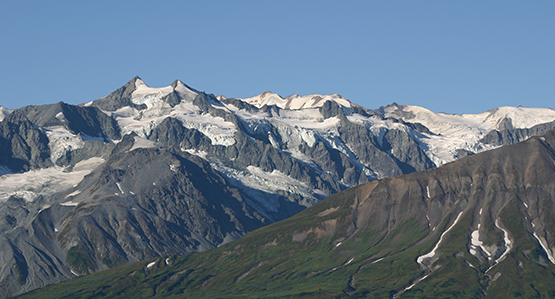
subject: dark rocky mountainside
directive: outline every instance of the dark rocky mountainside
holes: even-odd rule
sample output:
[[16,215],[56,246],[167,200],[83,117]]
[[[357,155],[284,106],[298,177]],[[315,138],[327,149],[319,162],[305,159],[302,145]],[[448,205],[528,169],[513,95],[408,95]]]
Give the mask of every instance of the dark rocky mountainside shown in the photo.
[[269,222],[248,206],[238,190],[227,186],[224,178],[212,169],[206,161],[181,151],[177,152],[162,148],[138,148],[131,150],[134,145],[134,136],[128,134],[114,149],[107,161],[84,178],[81,182],[51,204],[50,198],[39,198],[36,202],[40,206],[12,196],[0,210],[5,220],[2,226],[3,237],[0,241],[0,246],[4,248],[2,258],[5,276],[1,286],[2,290],[32,289],[44,282],[56,282],[80,275],[158,256],[202,251],[235,239]]
[[83,277],[35,291],[19,298],[88,298],[94,296],[108,296],[112,298],[145,297],[166,298],[200,297],[204,298],[305,297],[332,298],[364,297],[381,298],[486,298],[551,297],[555,295],[555,131],[550,131],[545,136],[531,138],[525,142],[478,154],[431,170],[370,182],[336,194],[290,218],[254,231],[237,241],[206,252],[177,257],[156,258]]

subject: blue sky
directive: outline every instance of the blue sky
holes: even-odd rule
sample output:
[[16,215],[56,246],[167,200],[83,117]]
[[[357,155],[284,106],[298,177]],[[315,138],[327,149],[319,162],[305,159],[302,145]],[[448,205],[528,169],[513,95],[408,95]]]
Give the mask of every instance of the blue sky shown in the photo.
[[178,79],[199,90],[230,97],[250,97],[268,90],[283,95],[339,93],[353,102],[372,109],[392,103],[419,105],[436,112],[461,113],[478,113],[500,106],[555,107],[555,1],[230,1],[19,1],[0,1],[0,105],[10,108],[59,102],[84,103],[107,95],[137,75],[152,87],[166,86]]

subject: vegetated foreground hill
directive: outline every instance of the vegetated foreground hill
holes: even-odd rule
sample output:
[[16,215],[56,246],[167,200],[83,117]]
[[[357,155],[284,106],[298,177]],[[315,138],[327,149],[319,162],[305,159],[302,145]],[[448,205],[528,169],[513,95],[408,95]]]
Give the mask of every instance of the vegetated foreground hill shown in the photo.
[[78,276],[160,256],[185,254],[210,249],[235,240],[253,230],[289,217],[331,195],[351,187],[381,178],[426,170],[469,155],[523,140],[555,127],[555,110],[541,108],[501,107],[476,115],[452,115],[432,112],[421,107],[392,105],[373,110],[352,103],[339,95],[292,95],[285,98],[269,92],[247,99],[219,97],[194,90],[177,80],[168,87],[150,88],[138,76],[117,90],[100,99],[80,105],[60,103],[11,110],[0,107],[0,298],[21,293]]
[[360,297],[391,298],[478,298],[555,297],[555,131],[543,136],[462,159],[435,169],[371,182],[333,195],[293,217],[257,230],[232,243],[201,253],[152,259],[78,278],[29,293],[18,298],[88,298],[107,296],[114,298],[165,297],[183,298]]

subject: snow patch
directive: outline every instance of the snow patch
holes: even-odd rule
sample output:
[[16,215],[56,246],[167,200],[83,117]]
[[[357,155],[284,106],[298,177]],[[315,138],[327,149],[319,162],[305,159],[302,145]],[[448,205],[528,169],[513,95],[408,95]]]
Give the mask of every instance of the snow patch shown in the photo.
[[153,141],[139,137],[140,136],[135,136],[134,138],[134,142],[133,147],[128,151],[132,151],[141,148],[156,148],[157,146],[157,144]]
[[77,190],[73,192],[72,193],[67,195],[65,198],[67,199],[67,198],[75,196],[81,193],[81,190]]
[[512,243],[510,239],[509,240],[509,235],[508,231],[499,226],[499,219],[496,219],[495,223],[496,227],[503,231],[504,235],[504,241],[506,248],[506,249],[503,253],[495,262],[496,263],[498,263],[503,260],[510,250],[511,250],[512,246],[511,248]]
[[76,164],[70,172],[65,168],[57,166],[30,171],[23,173],[11,174],[7,174],[0,176],[0,202],[6,201],[9,197],[14,196],[30,201],[34,201],[39,195],[46,196],[69,189],[78,183],[88,174],[98,166],[104,162],[104,159],[97,157],[82,161]]
[[397,297],[408,290],[412,289],[415,286],[420,282],[427,278],[430,275],[428,274],[419,279],[409,286],[403,290],[401,292],[397,293],[395,297]]
[[0,106],[0,122],[4,120],[3,119],[13,112],[13,110],[5,108],[5,107]]
[[193,149],[181,149],[181,150],[186,152],[192,155],[194,155],[199,157],[205,160],[206,160],[207,156],[208,153],[204,151],[200,151],[192,148]]
[[417,258],[417,263],[424,267],[423,262],[423,261],[427,259],[430,259],[434,257],[437,250],[444,237],[458,222],[463,213],[461,211],[451,226],[446,230],[441,235],[439,240],[434,247],[430,252]]
[[125,194],[125,192],[123,191],[119,182],[116,182],[116,184],[119,190],[122,194]]
[[253,200],[252,205],[261,213],[269,217],[265,212],[271,211],[276,213],[280,206],[280,201],[284,198],[280,195],[261,198],[260,191],[272,194],[299,194],[305,199],[298,204],[308,207],[319,201],[315,192],[307,185],[284,174],[277,170],[270,172],[266,172],[259,168],[254,166],[248,166],[246,171],[234,169],[221,164],[211,163],[212,167],[221,174],[228,178],[233,185],[242,189],[248,194],[250,199]]
[[476,256],[477,252],[476,250],[477,248],[481,248],[484,253],[489,257],[491,257],[491,253],[487,250],[480,239],[479,227],[478,225],[478,229],[472,232],[471,237],[471,247],[469,251],[472,255]]
[[66,118],[64,114],[62,113],[64,112],[60,112],[56,114],[55,118],[63,122],[67,121],[66,120]]
[[148,269],[152,268],[156,263],[155,261],[150,263],[145,267]]
[[50,127],[44,129],[49,141],[48,145],[50,149],[52,162],[56,162],[62,156],[67,153],[83,147],[85,142],[77,135],[70,133],[66,128],[59,126],[55,127]]
[[46,205],[42,206],[39,210],[38,213],[40,213],[45,210],[51,207],[51,205]]
[[538,233],[534,232],[533,235],[538,241],[541,247],[543,248],[547,255],[549,260],[554,264],[555,264],[554,252],[550,249],[546,240],[544,239],[546,238],[541,238],[536,234]]

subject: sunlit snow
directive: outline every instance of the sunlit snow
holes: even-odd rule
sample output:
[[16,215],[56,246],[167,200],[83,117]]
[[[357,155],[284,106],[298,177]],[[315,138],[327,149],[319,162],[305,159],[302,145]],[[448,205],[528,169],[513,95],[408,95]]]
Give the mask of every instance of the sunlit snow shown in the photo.
[[499,129],[502,122],[505,118],[509,118],[512,122],[513,127],[518,128],[529,128],[535,125],[548,122],[555,121],[555,111],[547,108],[500,107],[480,114],[464,114],[460,115],[454,114],[434,113],[427,109],[421,107],[408,105],[400,107],[394,106],[387,107],[385,115],[392,118],[398,110],[402,110],[405,115],[405,121],[413,123],[419,123],[427,127],[434,135],[426,134],[427,138],[420,139],[429,149],[428,154],[431,160],[439,166],[452,161],[456,159],[457,149],[461,149],[476,153],[481,151],[494,149],[496,147],[489,145],[485,145],[478,142],[481,139],[489,132],[496,129]]
[[344,107],[351,107],[352,105],[350,102],[341,96],[336,94],[326,95],[317,95],[313,94],[300,96],[298,95],[292,95],[284,98],[274,93],[268,91],[254,97],[242,99],[244,101],[259,108],[265,105],[274,105],[280,108],[294,110],[299,109],[321,107],[327,100],[333,101]]
[[545,239],[545,238],[542,237],[542,238],[539,237],[535,231],[533,234],[533,235],[538,241],[541,246],[544,250],[547,255],[549,260],[554,264],[555,264],[555,262],[554,251],[547,245],[549,245]]
[[[328,196],[322,190],[314,190],[304,183],[294,179],[276,170],[269,172],[265,172],[260,168],[253,166],[248,166],[246,171],[242,171],[227,167],[221,164],[211,163],[212,167],[230,179],[231,182],[236,181],[245,187],[271,194],[278,194],[289,193],[301,195],[305,199],[298,204],[308,207],[314,205],[319,199],[316,197]],[[280,205],[276,198],[272,197],[262,198],[253,195],[251,199],[257,202],[252,206],[263,214],[269,211],[277,211]],[[248,189],[243,191],[248,193]]]
[[47,195],[62,191],[71,188],[79,182],[96,167],[105,161],[101,158],[96,157],[77,163],[71,172],[64,172],[65,168],[57,166],[37,170],[33,170],[23,173],[11,174],[7,174],[0,176],[0,202],[6,201],[9,197],[14,196],[25,199],[27,201],[34,201],[40,195]]
[[13,110],[5,108],[5,107],[0,106],[0,121],[1,121],[10,114]]
[[434,247],[430,252],[417,258],[417,263],[421,265],[423,265],[423,261],[430,258],[434,257],[437,250],[442,241],[444,236],[457,224],[459,220],[463,213],[461,211],[451,226],[446,230],[442,233],[439,240]]
[[[165,118],[172,117],[178,119],[186,129],[196,129],[211,139],[213,145],[223,145],[228,146],[235,143],[234,135],[237,129],[233,123],[226,121],[220,117],[214,117],[207,113],[201,113],[199,108],[191,103],[184,101],[172,108],[165,102],[160,99],[166,94],[159,90],[151,94],[144,92],[139,94],[143,96],[137,103],[147,103],[148,109],[140,111],[130,107],[123,107],[114,112],[105,112],[114,117],[122,129],[123,135],[134,132],[139,136],[143,138],[147,138],[155,127],[159,125]],[[145,102],[148,97],[148,103]]]
[[66,153],[83,147],[85,143],[79,136],[71,133],[66,128],[59,126],[53,127],[45,128],[45,132],[49,140],[48,146],[49,146],[51,155],[51,159],[54,163],[56,161]]
[[156,148],[157,146],[155,142],[150,140],[135,136],[134,138],[134,142],[132,148],[128,151],[132,151],[141,148]]

